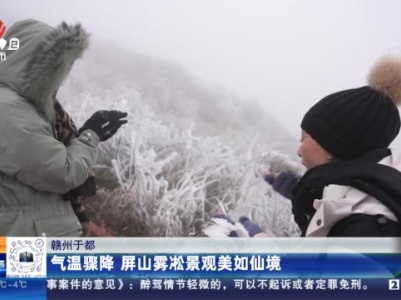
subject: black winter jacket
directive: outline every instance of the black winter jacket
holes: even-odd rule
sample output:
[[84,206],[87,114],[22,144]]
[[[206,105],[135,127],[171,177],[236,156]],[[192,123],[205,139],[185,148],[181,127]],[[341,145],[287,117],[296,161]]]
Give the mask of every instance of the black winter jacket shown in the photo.
[[401,237],[401,223],[393,221],[386,218],[381,215],[371,216],[373,215],[358,214],[354,214],[336,223],[331,229],[328,234],[329,237]]

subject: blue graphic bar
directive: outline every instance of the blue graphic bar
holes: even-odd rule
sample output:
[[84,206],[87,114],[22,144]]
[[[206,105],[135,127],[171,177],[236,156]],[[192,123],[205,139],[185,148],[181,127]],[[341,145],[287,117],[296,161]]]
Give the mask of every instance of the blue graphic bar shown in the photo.
[[242,253],[208,254],[185,254],[177,255],[176,253],[162,254],[79,254],[48,254],[47,261],[48,277],[56,278],[61,277],[91,278],[96,277],[165,278],[232,278],[236,277],[243,278],[303,278],[307,277],[316,278],[342,277],[347,278],[394,278],[401,277],[401,255],[388,253],[384,254],[361,254],[357,253],[347,254],[319,254],[315,253],[307,254],[294,253],[286,254],[246,254]]
[[47,300],[47,292],[46,288],[47,282],[45,278],[38,279],[36,278],[19,278],[15,279],[7,278],[0,278],[0,299],[15,300]]

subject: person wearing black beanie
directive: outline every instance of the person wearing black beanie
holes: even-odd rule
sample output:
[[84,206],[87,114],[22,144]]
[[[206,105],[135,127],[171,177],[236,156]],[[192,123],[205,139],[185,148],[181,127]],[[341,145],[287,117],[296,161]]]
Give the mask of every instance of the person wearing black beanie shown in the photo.
[[277,177],[271,176],[268,181],[275,190],[288,197],[292,202],[292,211],[303,236],[356,237],[401,237],[401,162],[397,162],[391,151],[388,147],[399,133],[401,121],[397,105],[401,102],[401,60],[393,57],[384,57],[373,66],[368,76],[368,85],[361,87],[337,92],[329,95],[320,100],[307,111],[301,123],[302,135],[298,153],[307,171],[300,179],[291,174],[283,173]]
[[[281,195],[291,200],[294,219],[301,231],[302,237],[401,237],[401,157],[397,160],[388,147],[399,133],[401,121],[397,105],[401,102],[401,59],[390,57],[384,57],[373,66],[368,76],[368,85],[361,87],[337,92],[329,95],[320,100],[307,111],[301,123],[302,135],[298,152],[307,171],[302,176],[296,172],[281,172],[277,174],[272,173],[265,176],[265,180]],[[208,236],[275,236],[270,232],[265,232],[256,224],[247,218],[241,217],[239,222],[235,222],[225,215],[214,215],[213,224],[203,231]],[[224,229],[217,232],[220,227]]]

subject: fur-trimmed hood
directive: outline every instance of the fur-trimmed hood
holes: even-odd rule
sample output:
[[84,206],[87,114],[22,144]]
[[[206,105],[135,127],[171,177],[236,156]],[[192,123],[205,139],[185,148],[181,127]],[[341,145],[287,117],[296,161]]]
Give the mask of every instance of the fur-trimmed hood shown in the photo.
[[85,30],[79,24],[72,26],[63,22],[56,29],[44,23],[34,20],[27,20],[18,22],[11,26],[4,37],[7,41],[13,38],[18,38],[20,43],[20,50],[12,51],[6,51],[6,61],[0,61],[0,85],[7,86],[31,102],[42,116],[49,121],[53,123],[55,116],[53,100],[62,82],[68,74],[75,60],[79,58],[88,47],[89,43],[89,36]]

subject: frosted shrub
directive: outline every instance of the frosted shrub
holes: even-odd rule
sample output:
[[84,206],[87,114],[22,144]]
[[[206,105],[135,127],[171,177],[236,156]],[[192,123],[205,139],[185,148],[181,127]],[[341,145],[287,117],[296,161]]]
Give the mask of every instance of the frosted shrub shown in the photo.
[[[193,124],[185,128],[179,127],[172,123],[167,126],[160,118],[161,112],[157,112],[146,104],[148,99],[138,89],[142,86],[149,88],[150,84],[130,84],[121,73],[115,77],[108,74],[106,65],[100,73],[93,70],[99,66],[89,61],[69,78],[60,92],[60,101],[76,121],[78,128],[94,111],[102,109],[116,109],[128,112],[128,124],[124,125],[114,137],[99,146],[100,154],[95,169],[99,189],[97,195],[86,200],[85,205],[91,218],[118,236],[190,236],[199,235],[214,213],[225,213],[235,218],[245,214],[263,227],[268,228],[279,236],[291,236],[299,234],[291,218],[291,209],[289,201],[277,195],[263,179],[263,175],[272,168],[272,161],[266,158],[276,141],[264,146],[257,136],[251,144],[240,136],[249,135],[250,129],[244,134],[239,133],[228,142],[223,136],[201,136],[195,133],[196,120],[176,120],[180,124]],[[164,99],[169,97],[169,87],[162,87],[160,96]],[[184,104],[179,104],[181,113],[193,108],[186,108]],[[157,93],[153,90],[152,101],[157,101]],[[151,77],[148,73],[149,80],[156,80]],[[291,166],[297,168],[296,164]]]

